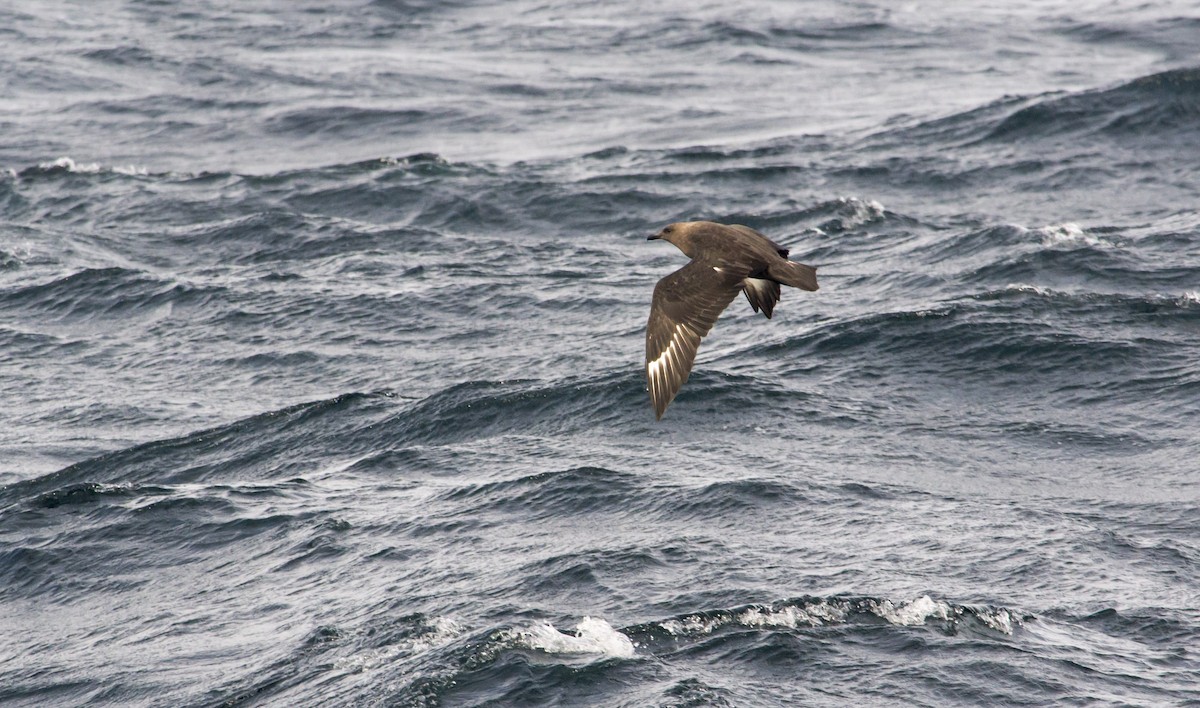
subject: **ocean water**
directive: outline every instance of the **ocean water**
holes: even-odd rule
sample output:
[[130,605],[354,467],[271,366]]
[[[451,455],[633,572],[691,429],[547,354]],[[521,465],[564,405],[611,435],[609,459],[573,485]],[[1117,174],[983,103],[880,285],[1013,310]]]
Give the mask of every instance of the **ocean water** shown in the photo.
[[[1200,16],[1190,2],[783,3],[272,1],[50,1],[0,4],[0,593],[0,704],[16,706],[500,706],[1183,705],[1200,703]],[[652,286],[687,259],[647,234],[688,218],[750,224],[820,268],[820,292],[786,291],[770,322],[737,299],[702,346],[693,374],[661,422],[654,422],[641,366]]]

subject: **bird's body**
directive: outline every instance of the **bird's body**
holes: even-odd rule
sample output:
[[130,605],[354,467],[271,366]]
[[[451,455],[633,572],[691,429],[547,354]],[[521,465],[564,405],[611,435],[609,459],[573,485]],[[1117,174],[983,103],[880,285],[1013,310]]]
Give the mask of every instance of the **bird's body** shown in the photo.
[[787,260],[788,250],[747,226],[698,221],[671,224],[649,239],[667,240],[692,259],[687,265],[660,280],[655,287],[646,336],[646,367],[648,387],[657,418],[661,417],[688,376],[701,339],[708,334],[719,315],[740,292],[744,293],[755,312],[761,311],[769,319],[779,298],[781,284],[814,292],[818,287],[814,267]]

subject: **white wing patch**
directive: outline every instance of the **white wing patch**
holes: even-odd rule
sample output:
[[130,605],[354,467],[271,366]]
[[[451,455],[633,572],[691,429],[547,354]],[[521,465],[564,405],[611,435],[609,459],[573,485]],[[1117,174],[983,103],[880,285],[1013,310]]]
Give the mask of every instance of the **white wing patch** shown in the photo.
[[766,299],[770,294],[770,281],[764,279],[754,278],[745,278],[742,282],[744,287],[755,291],[758,295],[760,299]]
[[768,319],[772,316],[773,310],[780,297],[780,288],[777,282],[765,279],[748,277],[742,280],[741,284],[746,298],[756,312],[761,310]]
[[680,385],[689,373],[683,363],[685,349],[694,347],[693,341],[700,339],[693,329],[685,323],[676,323],[670,342],[657,358],[647,363],[648,376],[655,400],[670,399],[678,389],[672,390],[672,383],[677,380]]

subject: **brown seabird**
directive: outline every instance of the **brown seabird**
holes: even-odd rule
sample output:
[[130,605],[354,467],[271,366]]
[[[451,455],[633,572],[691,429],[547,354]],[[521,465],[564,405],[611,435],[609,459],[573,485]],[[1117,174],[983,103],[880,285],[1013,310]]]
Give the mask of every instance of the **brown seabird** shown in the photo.
[[657,419],[661,417],[689,375],[701,339],[708,334],[720,314],[741,290],[756,313],[761,310],[769,320],[780,297],[782,284],[810,291],[818,290],[815,267],[787,260],[788,250],[747,226],[735,224],[728,225],[705,221],[695,221],[670,224],[647,240],[663,239],[673,244],[692,260],[682,268],[661,279],[654,290],[646,335],[646,368],[648,388]]

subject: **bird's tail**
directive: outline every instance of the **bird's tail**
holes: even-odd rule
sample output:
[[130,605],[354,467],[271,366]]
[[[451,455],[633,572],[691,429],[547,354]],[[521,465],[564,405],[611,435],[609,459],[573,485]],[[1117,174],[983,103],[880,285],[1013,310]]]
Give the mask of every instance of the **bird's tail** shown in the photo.
[[808,291],[817,291],[818,285],[815,267],[792,261],[780,260],[770,265],[767,272],[770,279],[782,284]]

